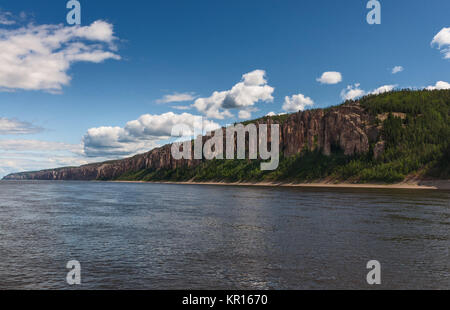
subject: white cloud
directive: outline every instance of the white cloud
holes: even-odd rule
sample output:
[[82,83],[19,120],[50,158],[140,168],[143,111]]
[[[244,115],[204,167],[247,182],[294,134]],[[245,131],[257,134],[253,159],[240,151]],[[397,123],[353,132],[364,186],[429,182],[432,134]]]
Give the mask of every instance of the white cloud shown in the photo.
[[249,107],[244,109],[243,109],[238,112],[238,115],[239,119],[250,119],[252,117],[252,113],[254,112],[258,112],[259,110],[258,108],[254,107]]
[[90,128],[84,137],[83,137],[84,151],[87,157],[112,157],[125,156],[148,151],[158,146],[156,138],[141,139],[130,137],[127,134],[126,130],[120,127],[101,127],[97,128]]
[[402,66],[395,66],[392,70],[392,74],[396,74],[401,72],[405,70],[404,69]]
[[83,150],[81,144],[77,145],[64,143],[34,140],[0,140],[0,178],[7,174],[15,172],[29,171],[53,168],[64,166],[69,166],[86,164],[90,161],[84,157]]
[[172,106],[171,108],[178,110],[188,110],[192,109],[192,106]]
[[219,119],[223,119],[227,117],[233,117],[229,110],[237,108],[245,108],[254,106],[259,101],[269,102],[273,101],[272,95],[274,91],[274,88],[268,85],[265,76],[265,71],[261,70],[256,70],[243,75],[242,81],[231,88],[233,89],[226,91],[215,91],[210,97],[197,99],[193,105],[198,111],[211,118]]
[[439,48],[446,45],[450,45],[450,27],[446,28],[445,27],[437,34],[436,34],[432,41],[432,44],[437,44]]
[[131,121],[127,123],[124,129],[130,137],[140,138],[155,137],[159,138],[170,137],[174,125],[181,124],[185,124],[192,125],[196,122],[202,122],[204,130],[209,131],[220,127],[217,123],[204,119],[200,116],[194,115],[187,113],[177,114],[169,112],[161,115],[153,115],[149,114],[143,115],[137,120]]
[[43,129],[34,125],[30,123],[21,121],[15,119],[1,118],[0,116],[0,135],[13,135],[34,134],[42,131]]
[[71,144],[56,142],[51,142],[36,140],[0,140],[0,151],[24,151],[28,152],[35,151],[69,151],[73,153],[80,154],[82,153],[81,146],[79,145]]
[[364,95],[365,93],[365,91],[361,89],[360,90],[360,85],[359,83],[355,83],[357,84],[347,86],[347,88],[341,91],[341,98],[345,100],[353,100]]
[[370,94],[372,94],[376,95],[384,93],[389,92],[395,89],[398,85],[384,85],[370,92]]
[[429,86],[425,89],[430,90],[445,90],[450,89],[450,83],[442,81],[438,81],[434,86]]
[[49,153],[19,154],[0,153],[0,179],[7,174],[29,171],[36,171],[46,169],[52,169],[61,167],[85,165],[97,161],[95,160],[90,160],[85,158],[67,155],[57,156],[53,154]]
[[273,112],[269,112],[266,116],[271,117],[276,116],[280,116],[288,114],[286,112],[276,113],[272,111]]
[[97,21],[88,26],[38,25],[29,24],[28,26],[10,30],[0,29],[0,90],[42,90],[50,92],[60,92],[62,88],[70,83],[71,78],[68,74],[71,65],[80,61],[98,63],[108,59],[120,59],[120,56],[114,53],[115,47],[113,43],[115,39],[112,25],[103,21]]
[[319,82],[323,84],[337,84],[341,82],[342,80],[342,74],[339,72],[324,72],[321,77],[316,79]]
[[239,111],[238,115],[239,119],[247,119],[251,118],[251,114],[252,115],[250,111],[244,110],[240,110],[242,111]]
[[450,27],[446,28],[445,27],[437,34],[436,34],[431,43],[433,45],[437,45],[438,49],[444,54],[444,58],[446,59],[450,59]]
[[[199,129],[203,126],[203,132],[211,131],[215,129],[220,128],[219,124],[188,113],[176,114],[170,112],[160,115],[149,115],[151,114],[142,115],[139,119],[128,122],[125,127],[102,127],[89,129],[83,138],[84,150],[85,154],[90,157],[101,156],[125,156],[148,151],[158,146],[158,142],[171,138],[172,128],[176,125],[185,124],[193,128]],[[185,135],[193,135],[193,132],[186,132]]]
[[8,25],[13,25],[17,22],[14,19],[14,18],[12,13],[3,11],[0,8],[0,25],[5,25],[10,26]]
[[196,98],[195,97],[193,93],[175,93],[173,94],[165,95],[163,98],[156,101],[158,103],[174,103],[181,102],[192,101]]
[[285,101],[283,107],[282,107],[284,111],[289,112],[293,112],[304,111],[307,106],[311,106],[314,105],[314,101],[309,97],[306,97],[302,94],[298,94],[290,97],[286,96]]
[[366,93],[366,91],[362,90],[359,83],[355,83],[357,84],[347,86],[347,88],[341,91],[341,98],[344,100],[354,100],[367,94],[376,95],[392,91],[399,85],[385,85]]

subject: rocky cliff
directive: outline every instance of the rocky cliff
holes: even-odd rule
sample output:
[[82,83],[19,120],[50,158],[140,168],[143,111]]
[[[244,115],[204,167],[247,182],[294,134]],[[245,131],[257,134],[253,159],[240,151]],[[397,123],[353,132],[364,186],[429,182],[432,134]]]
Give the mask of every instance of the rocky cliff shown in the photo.
[[[377,142],[379,135],[379,129],[374,125],[374,121],[366,111],[357,103],[351,103],[327,109],[319,109],[295,113],[284,117],[267,117],[254,121],[255,125],[280,123],[280,152],[287,157],[301,153],[306,148],[310,150],[319,150],[326,155],[330,155],[333,149],[341,149],[347,155],[368,153],[370,143]],[[6,176],[5,180],[111,180],[119,178],[122,174],[148,169],[174,169],[182,167],[195,167],[201,164],[202,160],[174,160],[171,155],[171,145],[167,145],[146,153],[125,159],[76,167],[62,168],[51,170],[13,174]]]

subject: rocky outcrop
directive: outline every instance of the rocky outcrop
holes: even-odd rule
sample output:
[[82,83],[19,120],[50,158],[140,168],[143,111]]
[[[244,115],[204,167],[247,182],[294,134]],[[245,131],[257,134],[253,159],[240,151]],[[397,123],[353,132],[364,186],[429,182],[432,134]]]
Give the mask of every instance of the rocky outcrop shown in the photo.
[[376,159],[379,159],[384,152],[386,147],[386,145],[385,141],[379,141],[374,147],[373,151],[375,160]]
[[[300,153],[304,150],[320,150],[326,155],[330,155],[333,149],[341,149],[347,155],[368,153],[371,143],[377,142],[379,134],[379,129],[373,125],[374,121],[364,109],[357,103],[354,103],[327,109],[319,109],[301,112],[289,115],[282,123],[275,118],[267,117],[253,122],[257,125],[264,124],[270,125],[276,123],[280,124],[280,151],[286,156],[292,156]],[[143,154],[121,160],[87,165],[79,167],[63,168],[51,170],[13,174],[4,178],[10,180],[113,180],[126,173],[135,172],[146,169],[152,170],[165,169],[174,169],[182,167],[192,168],[201,164],[202,160],[174,160],[171,155],[171,145],[167,145]]]

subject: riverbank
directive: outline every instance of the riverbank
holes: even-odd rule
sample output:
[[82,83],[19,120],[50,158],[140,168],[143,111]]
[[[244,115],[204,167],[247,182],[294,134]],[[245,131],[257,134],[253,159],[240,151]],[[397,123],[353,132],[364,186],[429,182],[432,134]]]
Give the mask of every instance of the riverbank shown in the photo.
[[129,181],[113,181],[120,183],[146,183],[167,184],[190,185],[203,185],[226,186],[245,186],[268,187],[292,187],[315,188],[354,188],[377,189],[404,189],[427,190],[450,190],[450,180],[428,180],[430,181],[405,182],[394,184],[364,184],[336,183],[338,184],[324,182],[306,183],[286,183],[264,182],[257,182],[253,183],[247,182],[236,182],[232,183],[222,182],[195,182],[191,181],[185,182],[166,182],[160,181],[161,182]]

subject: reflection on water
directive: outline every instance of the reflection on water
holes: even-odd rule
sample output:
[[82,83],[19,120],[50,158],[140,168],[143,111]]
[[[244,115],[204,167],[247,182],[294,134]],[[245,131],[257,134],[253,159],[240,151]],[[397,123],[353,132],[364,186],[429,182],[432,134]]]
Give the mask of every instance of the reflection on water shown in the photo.
[[80,260],[82,267],[82,289],[317,289],[370,288],[366,282],[366,265],[369,260],[379,260],[382,265],[382,288],[403,289],[450,289],[449,241],[450,233],[450,192],[440,191],[343,189],[223,187],[216,186],[62,182],[0,182],[0,289],[48,289],[69,288],[65,282],[67,261]]

